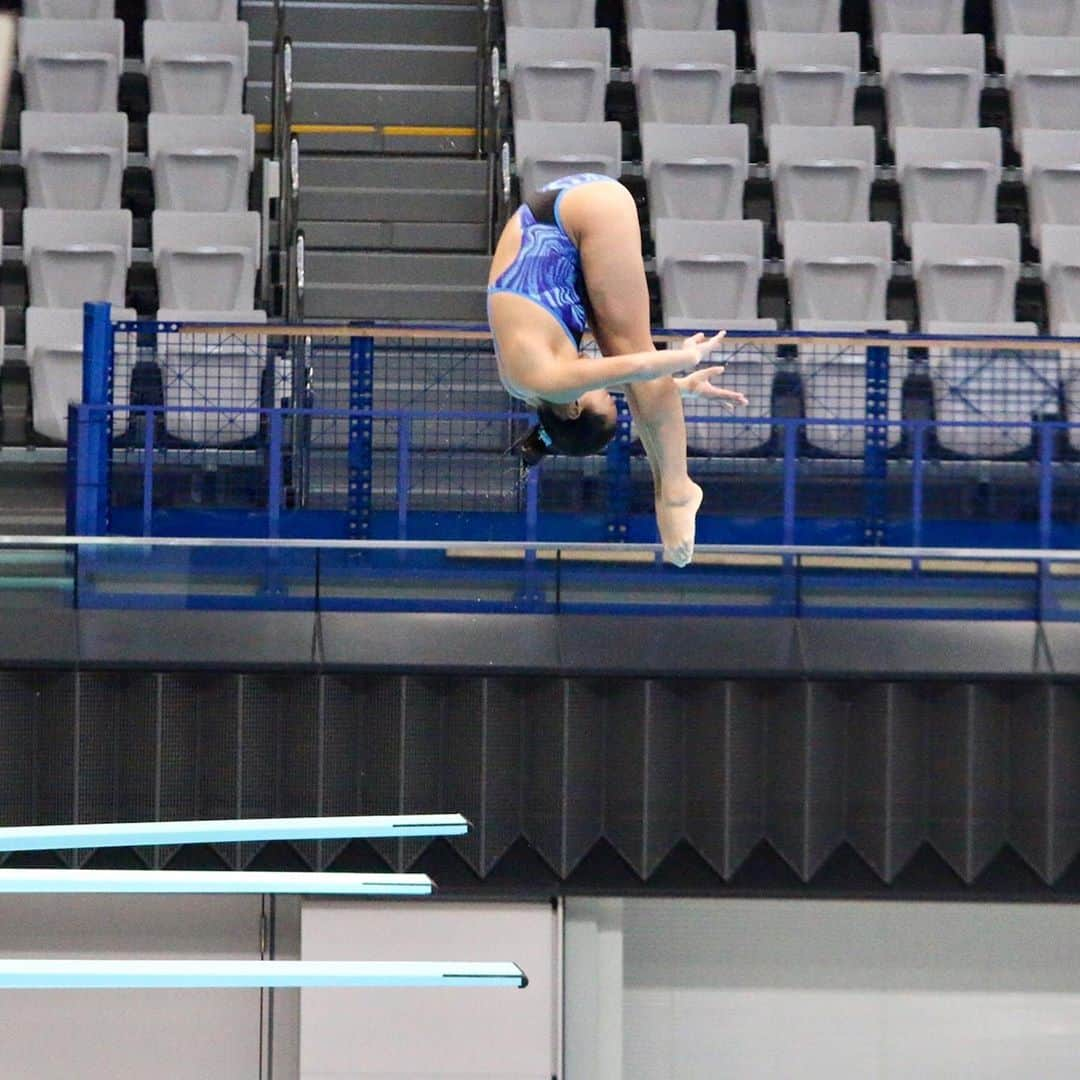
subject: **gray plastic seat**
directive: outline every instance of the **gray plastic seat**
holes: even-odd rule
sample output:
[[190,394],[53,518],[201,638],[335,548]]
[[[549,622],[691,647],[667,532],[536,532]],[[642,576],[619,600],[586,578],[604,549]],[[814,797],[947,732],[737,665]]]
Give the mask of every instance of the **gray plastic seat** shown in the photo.
[[20,155],[26,182],[27,206],[51,209],[119,209],[128,151],[128,119],[123,113],[63,114],[23,111],[20,117]]
[[148,126],[148,150],[154,185],[156,208],[164,210],[220,212],[247,210],[249,203],[249,182],[254,163],[255,143],[254,117],[247,114],[201,117],[151,113]]
[[[68,404],[83,401],[83,312],[81,308],[52,309],[32,306],[26,309],[25,338],[26,344],[25,353],[29,376],[32,405],[32,427],[38,435],[59,442],[66,442],[68,437]],[[118,365],[117,372],[122,384],[113,386],[113,400],[118,404],[128,404],[127,384],[123,376],[129,374],[124,365]],[[137,318],[134,310],[113,307],[113,319],[124,320]],[[119,433],[128,425],[125,414],[116,414],[112,429]]]
[[153,20],[180,21],[235,21],[238,16],[238,0],[147,0],[146,18]]
[[958,35],[963,33],[964,0],[870,0],[875,48],[876,52],[880,53],[880,38],[883,33],[933,35]]
[[890,224],[882,221],[851,223],[789,221],[785,233],[785,271],[789,281],[793,325],[797,330],[854,331],[877,329],[903,333],[907,328],[903,322],[888,320],[886,316],[887,289],[892,267],[892,233]]
[[734,32],[717,30],[702,32],[694,31],[636,29],[630,35],[632,71],[637,97],[639,119],[643,122],[720,125],[729,123],[731,95],[736,69],[736,45]]
[[25,18],[110,20],[114,18],[115,0],[23,0],[22,13]]
[[749,134],[746,125],[707,126],[643,123],[640,128],[644,171],[648,190],[651,219],[679,218],[723,220],[741,219],[743,215],[743,193],[748,172]]
[[610,31],[606,29],[541,29],[510,27],[506,30],[507,66],[512,89],[514,116],[523,120],[565,122],[603,122],[606,90],[610,75]]
[[917,223],[912,226],[912,262],[919,300],[921,327],[926,333],[1035,333],[1034,324],[1015,322],[1015,293],[1020,267],[1020,231],[1016,224],[968,225]]
[[759,31],[753,35],[756,64],[761,91],[762,123],[767,141],[770,127],[777,124],[818,126],[851,125],[854,119],[854,98],[860,70],[858,35],[853,33],[821,34],[799,34]]
[[124,306],[127,270],[131,262],[132,240],[132,214],[126,210],[62,210],[28,209],[23,212],[23,250],[28,272],[30,305],[49,308],[75,308],[89,301],[101,301]]
[[1026,37],[1009,35],[1004,38],[1004,60],[1013,118],[1014,142],[1022,149],[1023,132],[1028,129],[1080,130],[1080,38],[1042,37]]
[[502,0],[506,27],[529,27],[551,29],[590,28],[596,25],[596,0]]
[[786,222],[793,221],[859,222],[869,220],[871,187],[875,170],[875,134],[872,127],[822,127],[774,125],[769,134],[769,159],[779,234],[782,241]]
[[[201,446],[227,446],[256,435],[261,417],[256,410],[268,404],[262,400],[267,353],[265,338],[235,334],[206,334],[162,333],[157,336],[155,358],[161,373],[166,431],[173,437]],[[158,322],[266,324],[267,318],[265,311],[254,310],[231,312],[160,309],[157,314]],[[194,410],[207,407],[221,408],[235,406],[238,412],[199,412]]]
[[1052,37],[1080,37],[1080,0],[993,0],[995,32],[1000,53],[1006,36],[1013,35]]
[[1023,171],[1028,194],[1031,227],[1030,238],[1034,246],[1040,247],[1042,229],[1047,225],[1080,225],[1080,132],[1065,131],[1027,130],[1023,137]]
[[21,18],[18,25],[19,70],[23,76],[25,107],[33,111],[90,113],[117,111],[119,78],[123,57],[123,23],[119,20]]
[[911,225],[916,222],[932,222],[948,224],[991,224],[996,221],[997,193],[1001,178],[1002,158],[1001,133],[999,127],[989,128],[955,129],[898,128],[895,133],[896,170],[901,192],[905,241],[911,243]]
[[985,72],[984,38],[980,35],[908,34],[883,33],[880,37],[880,61],[887,106],[889,139],[891,143],[897,127],[950,128],[973,128],[979,126],[979,107]]
[[840,31],[840,0],[749,0],[749,19],[751,32],[762,31],[809,33],[835,33]]
[[253,309],[256,274],[260,258],[260,218],[257,212],[214,214],[155,211],[152,220],[154,265],[157,270],[160,302],[167,309],[246,311]]
[[719,0],[623,0],[627,27],[632,32],[639,29],[711,31],[717,29]]
[[1041,253],[1042,276],[1046,286],[1051,334],[1058,336],[1080,336],[1080,225],[1044,225]]
[[758,289],[763,267],[763,226],[760,220],[730,221],[697,221],[658,219],[654,226],[656,258],[665,326],[677,327],[689,323],[695,327],[710,326],[718,328],[762,328],[757,316]]
[[248,61],[248,30],[246,22],[175,22],[148,19],[144,24],[144,54],[149,85],[151,110],[155,112],[214,115],[242,112],[244,87]]
[[516,167],[520,182],[522,201],[547,184],[563,176],[575,173],[591,172],[618,178],[622,169],[622,127],[616,122],[577,124],[518,121],[514,126]]

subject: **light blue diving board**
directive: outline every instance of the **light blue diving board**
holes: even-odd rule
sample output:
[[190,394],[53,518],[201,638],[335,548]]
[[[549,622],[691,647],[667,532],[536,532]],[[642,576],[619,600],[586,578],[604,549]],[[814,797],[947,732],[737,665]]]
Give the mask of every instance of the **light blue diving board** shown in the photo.
[[434,814],[429,815],[369,816],[219,820],[35,826],[0,828],[0,851],[59,850],[82,848],[177,845],[206,843],[213,844],[272,841],[434,837],[466,834],[469,828],[469,822],[460,814]]
[[441,987],[451,989],[471,987],[524,988],[529,981],[520,968],[512,963],[440,962],[391,962],[229,961],[223,960],[169,961],[0,959],[0,989],[52,989],[338,987],[396,988],[401,987]]
[[77,870],[54,869],[1,869],[0,874],[0,894],[246,894],[333,895],[430,895],[434,887],[432,880],[424,874],[326,873],[240,871]]

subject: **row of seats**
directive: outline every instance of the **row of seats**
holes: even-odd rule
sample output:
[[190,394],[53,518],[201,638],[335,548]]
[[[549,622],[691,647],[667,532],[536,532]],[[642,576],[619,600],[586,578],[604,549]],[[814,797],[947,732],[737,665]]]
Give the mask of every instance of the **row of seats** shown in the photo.
[[[985,77],[982,35],[910,35],[885,33],[879,39],[890,143],[899,127],[974,128],[979,126],[980,97]],[[761,31],[754,35],[764,135],[768,142],[772,125],[852,125],[860,71],[859,38],[855,33],[810,34]],[[697,31],[636,30],[631,35],[632,68],[640,121],[694,124],[727,124],[736,70],[735,37],[731,31]],[[605,93],[610,76],[610,35],[607,29],[555,30],[512,28],[507,29],[507,64],[516,121],[597,122],[604,120]],[[1080,130],[1080,38],[1007,36],[1003,47],[1015,129]]]
[[[146,0],[146,18],[153,20],[184,21],[236,21],[238,14],[238,0]],[[114,18],[115,0],[23,0],[22,12],[24,17],[35,18],[65,19],[108,20]]]
[[[964,28],[964,0],[869,0],[875,45],[883,33],[926,34],[961,34]],[[999,44],[1009,34],[1056,37],[1080,36],[1080,0],[993,0],[994,23]],[[748,0],[750,31],[807,32],[838,32],[840,28],[841,0]],[[719,0],[624,0],[626,25],[631,32],[637,29],[709,31],[718,28]],[[507,27],[587,29],[596,25],[596,0],[503,0],[504,14]]]
[[[123,24],[120,20],[23,18],[18,23],[19,70],[22,75],[26,108],[35,111],[81,113],[117,111],[120,74],[124,55]],[[248,58],[248,30],[245,21],[180,22],[147,19],[144,25],[144,59],[148,81],[151,111],[204,115],[241,113]]]

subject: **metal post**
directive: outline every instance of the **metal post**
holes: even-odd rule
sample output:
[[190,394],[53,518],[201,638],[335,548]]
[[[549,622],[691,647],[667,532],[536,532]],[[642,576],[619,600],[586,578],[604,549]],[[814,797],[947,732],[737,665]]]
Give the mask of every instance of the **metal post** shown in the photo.
[[268,536],[272,538],[280,537],[283,484],[283,428],[281,411],[274,409],[269,414],[269,448],[267,504],[268,512]]
[[156,409],[149,407],[144,412],[144,442],[142,520],[142,536],[152,536],[153,502],[153,477],[154,441],[156,417]]
[[348,485],[349,498],[347,531],[349,539],[361,539],[369,536],[372,496],[371,488],[372,468],[372,417],[374,362],[374,339],[370,337],[354,337],[350,339],[349,428],[348,465],[349,476]]
[[[795,543],[797,439],[800,421],[792,418],[786,418],[781,421],[783,425],[783,481],[782,542],[787,546]],[[778,602],[787,613],[795,615],[798,605],[797,561],[795,557],[787,555],[782,558],[782,575]]]
[[[924,421],[915,421],[913,427],[912,494],[912,546],[917,547],[922,546],[924,510],[925,443],[928,428]],[[918,569],[918,559],[913,568]]]
[[630,460],[631,428],[631,414],[625,397],[619,395],[616,399],[617,416],[615,436],[608,445],[606,452],[607,494],[607,539],[613,542],[625,541],[628,537],[631,502],[631,469]]
[[887,483],[888,413],[890,351],[888,347],[874,346],[866,349],[864,483],[864,504],[863,537],[865,544],[879,545],[884,542],[887,520]]
[[76,490],[74,514],[75,531],[81,535],[102,535],[107,531],[108,513],[109,458],[111,419],[107,407],[110,403],[114,348],[111,305],[107,303],[86,303],[84,307],[83,406],[98,406],[79,409],[69,413],[69,425],[73,420],[76,425]]
[[1044,549],[1050,548],[1052,539],[1053,470],[1052,461],[1055,429],[1047,422],[1040,422],[1037,429],[1039,464],[1039,546]]
[[408,520],[410,488],[411,417],[402,413],[398,419],[397,501],[398,505],[398,538],[404,540],[408,538]]

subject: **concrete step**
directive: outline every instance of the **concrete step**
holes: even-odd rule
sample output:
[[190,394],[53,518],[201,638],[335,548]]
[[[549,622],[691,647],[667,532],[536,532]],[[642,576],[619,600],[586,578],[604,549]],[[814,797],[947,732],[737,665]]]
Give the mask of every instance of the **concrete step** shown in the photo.
[[[399,125],[474,128],[476,121],[476,86],[432,85],[404,86],[400,85],[327,83],[297,85],[294,94],[294,124],[363,125]],[[255,81],[247,83],[246,110],[254,114],[258,123],[271,122],[271,83]]]
[[299,218],[306,221],[367,222],[403,222],[414,223],[433,222],[480,223],[486,220],[487,202],[485,192],[458,192],[446,191],[433,193],[427,190],[391,190],[365,187],[355,189],[314,187],[302,184],[299,202]]
[[470,323],[486,322],[486,291],[484,287],[454,285],[424,286],[404,284],[363,285],[340,285],[315,283],[309,278],[305,296],[305,316],[316,319],[395,319],[425,322],[456,321]]
[[352,250],[485,252],[488,241],[487,223],[474,224],[462,223],[354,222],[345,221],[315,222],[301,220],[300,227],[304,232],[307,251],[332,248]]
[[382,188],[390,191],[404,189],[482,193],[487,189],[487,163],[480,160],[409,157],[339,155],[327,154],[305,154],[302,159],[301,186],[332,188]]
[[[476,45],[480,31],[480,5],[476,2],[426,0],[422,2],[333,2],[329,0],[289,0],[286,15],[286,32],[294,42],[364,42],[370,44]],[[248,20],[251,40],[272,41],[274,29],[273,6],[271,0],[244,0],[240,16]]]
[[[416,45],[353,43],[323,43],[305,42],[294,45],[294,79],[297,84],[324,83],[366,83],[444,85],[475,85],[477,74],[477,51],[475,46]],[[268,42],[254,44],[249,52],[249,79],[267,83],[272,80],[273,62],[272,45]]]
[[489,261],[486,256],[463,254],[412,255],[406,254],[371,254],[359,259],[350,252],[315,252],[308,258],[307,275],[309,283],[356,285],[399,285],[411,287],[485,288]]

